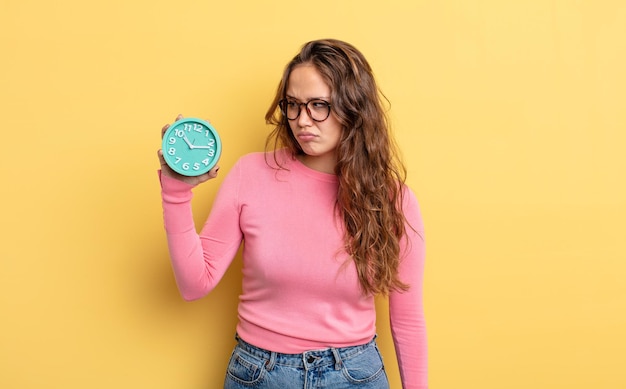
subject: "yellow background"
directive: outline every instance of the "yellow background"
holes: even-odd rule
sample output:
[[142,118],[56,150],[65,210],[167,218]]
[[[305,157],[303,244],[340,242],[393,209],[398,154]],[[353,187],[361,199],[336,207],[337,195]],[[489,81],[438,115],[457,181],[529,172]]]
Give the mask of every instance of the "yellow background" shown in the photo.
[[[327,36],[353,42],[368,57],[390,102],[394,129],[410,171],[409,182],[419,197],[428,231],[425,302],[429,331],[431,388],[624,388],[626,341],[626,156],[626,1],[610,1],[433,1],[257,1],[1,0],[0,5],[1,216],[0,273],[0,388],[221,388],[236,319],[240,258],[212,296],[187,304],[178,295],[171,272],[162,224],[156,158],[161,128],[179,113],[211,119],[223,140],[222,175],[244,153],[262,150],[268,129],[262,120],[285,64],[305,41]],[[384,301],[380,301],[380,338],[393,388],[400,388]],[[204,221],[220,179],[197,188],[193,206],[198,224]]]

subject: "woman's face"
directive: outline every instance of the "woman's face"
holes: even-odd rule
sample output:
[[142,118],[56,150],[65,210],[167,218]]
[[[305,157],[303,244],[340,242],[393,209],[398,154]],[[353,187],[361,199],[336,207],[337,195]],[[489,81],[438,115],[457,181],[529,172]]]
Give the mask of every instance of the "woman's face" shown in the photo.
[[[336,150],[340,140],[342,128],[337,118],[331,109],[330,115],[323,121],[316,121],[311,118],[303,105],[301,105],[299,115],[296,119],[288,120],[291,132],[305,154],[298,157],[306,166],[316,170],[333,174],[337,159]],[[293,103],[306,103],[310,101],[319,99],[330,103],[331,90],[315,67],[309,64],[303,64],[295,67],[290,74],[287,85],[286,98]]]

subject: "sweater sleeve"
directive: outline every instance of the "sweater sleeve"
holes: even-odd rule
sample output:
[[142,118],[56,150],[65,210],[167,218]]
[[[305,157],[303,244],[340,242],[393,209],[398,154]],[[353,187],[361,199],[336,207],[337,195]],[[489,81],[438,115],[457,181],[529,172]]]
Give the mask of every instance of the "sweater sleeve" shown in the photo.
[[389,295],[390,318],[390,324],[402,381],[403,389],[424,389],[428,388],[427,365],[427,341],[425,321],[423,310],[422,297],[423,277],[425,250],[423,224],[417,200],[412,192],[407,187],[404,196],[403,210],[407,221],[407,234],[402,243],[401,260],[399,271],[401,280],[410,286],[409,291],[394,291]]
[[194,222],[191,204],[193,186],[158,173],[160,178],[164,222],[171,262],[178,288],[183,298],[188,301],[198,299],[209,293],[219,282],[231,263],[241,243],[242,235],[239,226],[239,215],[237,205],[237,195],[238,175],[234,167],[222,184],[214,201],[211,213],[204,226],[202,233],[198,234]]

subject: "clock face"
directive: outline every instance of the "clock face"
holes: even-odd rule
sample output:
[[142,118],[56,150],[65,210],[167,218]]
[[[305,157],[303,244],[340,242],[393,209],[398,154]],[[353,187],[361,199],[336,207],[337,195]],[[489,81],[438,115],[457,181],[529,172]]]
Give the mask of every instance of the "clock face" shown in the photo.
[[163,137],[162,144],[163,155],[166,163],[177,173],[188,176],[197,176],[206,173],[215,166],[219,158],[221,151],[221,143],[218,135],[214,128],[207,122],[203,120],[195,118],[187,118],[175,122],[167,129]]

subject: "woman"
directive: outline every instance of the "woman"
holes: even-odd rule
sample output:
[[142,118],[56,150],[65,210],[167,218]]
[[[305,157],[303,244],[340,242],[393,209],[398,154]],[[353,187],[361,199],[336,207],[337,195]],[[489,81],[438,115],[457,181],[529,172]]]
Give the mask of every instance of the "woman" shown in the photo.
[[219,167],[200,177],[183,177],[168,169],[159,150],[165,228],[176,280],[182,296],[189,301],[203,297],[217,285],[243,241],[242,292],[238,309],[237,342],[226,373],[225,388],[388,388],[389,384],[375,339],[375,296],[381,294],[389,297],[391,327],[404,388],[427,388],[425,323],[422,308],[422,280],[424,255],[423,226],[416,198],[404,184],[405,169],[397,160],[378,89],[368,62],[354,46],[338,40],[321,40],[307,43],[286,67],[275,98],[266,115],[266,121],[276,126],[267,141],[267,152],[243,156],[226,176],[200,235],[196,234],[190,205],[193,186],[216,177]]

